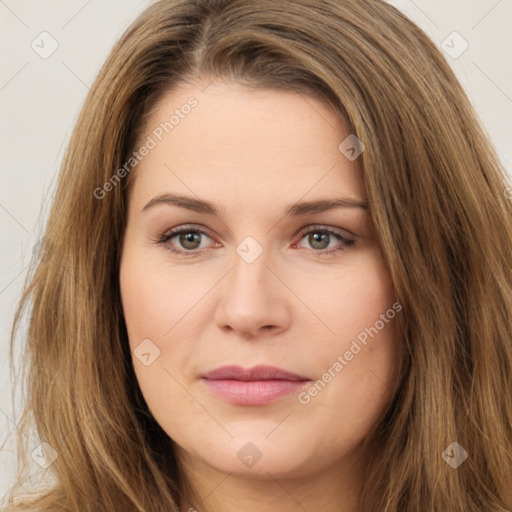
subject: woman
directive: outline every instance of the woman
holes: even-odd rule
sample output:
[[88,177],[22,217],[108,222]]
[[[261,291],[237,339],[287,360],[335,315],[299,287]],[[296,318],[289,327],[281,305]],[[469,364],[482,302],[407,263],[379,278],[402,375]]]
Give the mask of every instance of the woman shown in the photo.
[[460,85],[434,43],[396,9],[380,1],[161,0],[147,9],[117,43],[92,87],[70,142],[36,269],[22,299],[18,319],[31,304],[26,361],[29,394],[21,429],[26,431],[32,413],[42,445],[25,449],[54,478],[45,492],[12,506],[12,510],[123,511],[342,510],[348,512],[446,511],[503,512],[511,509],[512,451],[512,209],[505,175]]

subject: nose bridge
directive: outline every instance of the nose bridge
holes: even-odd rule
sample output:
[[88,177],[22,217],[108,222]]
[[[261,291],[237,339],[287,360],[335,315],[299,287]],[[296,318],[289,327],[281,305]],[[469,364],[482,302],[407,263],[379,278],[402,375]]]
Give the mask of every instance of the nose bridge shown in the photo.
[[229,327],[239,332],[254,334],[263,327],[285,328],[289,321],[289,311],[286,303],[287,299],[279,285],[278,281],[269,268],[272,264],[272,256],[269,250],[265,249],[251,236],[241,242],[236,248],[233,260],[233,268],[227,277],[222,290],[222,296],[217,309],[216,318],[219,327],[224,328]]
[[228,282],[228,293],[236,296],[237,300],[255,306],[257,301],[262,301],[273,293],[268,279],[271,273],[268,267],[271,262],[270,251],[266,249],[264,252],[262,245],[255,246],[255,243],[249,240],[241,242],[236,249],[236,254],[234,258],[234,267]]

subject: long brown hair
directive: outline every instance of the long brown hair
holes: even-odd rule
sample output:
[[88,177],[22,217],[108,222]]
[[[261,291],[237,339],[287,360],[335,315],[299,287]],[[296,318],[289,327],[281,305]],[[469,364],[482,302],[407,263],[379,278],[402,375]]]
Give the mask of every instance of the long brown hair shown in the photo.
[[[36,500],[38,511],[178,511],[179,495],[187,492],[169,439],[150,414],[136,382],[121,307],[118,264],[127,210],[127,185],[138,170],[124,167],[136,149],[147,114],[163,94],[179,84],[222,77],[250,87],[292,91],[321,98],[337,112],[367,148],[360,158],[371,216],[403,313],[397,317],[403,349],[400,377],[389,408],[367,438],[374,448],[360,500],[363,512],[435,511],[504,512],[512,508],[512,202],[507,196],[507,177],[464,92],[441,53],[424,32],[393,7],[379,0],[160,0],[145,10],[118,41],[92,86],[74,130],[64,161],[37,263],[28,280],[13,327],[12,345],[23,314],[30,311],[25,358],[27,397],[19,431],[27,431],[34,424],[40,440],[49,444],[59,456],[47,470],[55,478]],[[454,470],[442,454],[456,441],[469,457]],[[20,485],[27,473],[28,448],[20,434]],[[32,509],[28,498],[12,510]]]

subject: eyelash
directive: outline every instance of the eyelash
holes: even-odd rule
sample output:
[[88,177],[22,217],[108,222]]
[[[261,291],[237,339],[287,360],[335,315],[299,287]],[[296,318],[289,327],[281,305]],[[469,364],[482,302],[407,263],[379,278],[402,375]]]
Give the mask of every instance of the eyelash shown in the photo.
[[[341,246],[329,249],[324,249],[320,250],[310,249],[314,255],[318,257],[334,255],[336,253],[347,250],[354,245],[355,241],[344,236],[339,232],[317,225],[313,225],[303,229],[297,236],[300,236],[299,242],[307,235],[314,233],[318,233],[330,235],[337,239],[341,244]],[[191,258],[200,256],[203,252],[210,252],[210,250],[178,250],[166,244],[173,238],[183,233],[197,233],[205,236],[211,238],[205,231],[193,226],[181,226],[158,236],[154,243],[163,245],[166,250],[183,257]]]

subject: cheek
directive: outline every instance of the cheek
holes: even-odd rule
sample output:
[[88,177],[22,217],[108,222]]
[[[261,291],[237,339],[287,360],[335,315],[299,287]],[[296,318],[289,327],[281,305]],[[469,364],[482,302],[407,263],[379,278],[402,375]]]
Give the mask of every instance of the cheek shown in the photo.
[[[172,272],[162,263],[149,264],[150,258],[145,259],[143,254],[133,254],[123,259],[120,271],[120,282],[124,316],[132,347],[143,339],[148,338],[161,341],[189,311],[198,298],[198,290],[197,283],[192,282],[193,276],[188,276],[186,271],[182,272]],[[180,328],[184,328],[181,322]]]
[[[169,426],[174,418],[181,419],[180,415],[173,414],[173,407],[177,407],[181,410],[193,410],[194,403],[173,377],[181,381],[181,376],[177,375],[176,368],[188,367],[191,348],[187,342],[193,334],[187,331],[189,324],[187,315],[192,305],[197,299],[198,290],[188,284],[186,273],[172,273],[159,262],[148,263],[149,259],[142,250],[139,254],[134,249],[123,257],[120,270],[120,285],[124,316],[127,329],[135,374],[139,385],[150,410],[159,423]],[[165,342],[170,336],[173,340],[172,347]]]
[[[376,420],[389,401],[396,377],[399,343],[397,337],[396,318],[400,313],[401,305],[397,303],[389,275],[379,253],[369,254],[355,267],[333,279],[315,283],[315,288],[304,280],[303,291],[305,297],[308,289],[311,309],[323,320],[322,336],[316,336],[315,348],[310,354],[310,360],[314,367],[317,380],[299,399],[299,403],[314,408],[316,404],[337,404],[336,408],[326,410],[335,411],[329,420],[343,430],[348,429],[355,435],[366,432]],[[303,343],[309,342],[305,336]]]
[[[377,323],[378,330],[384,332],[390,331],[387,326],[392,322],[385,322],[385,329],[380,316],[390,309],[395,301],[395,295],[389,275],[379,252],[375,250],[360,255],[355,262],[342,269],[314,276],[303,274],[296,282],[296,293],[314,314],[311,320],[316,320],[319,327],[318,337],[327,346],[331,345],[335,348],[342,348],[359,335],[364,339],[365,333]],[[393,309],[385,319],[396,316]]]

